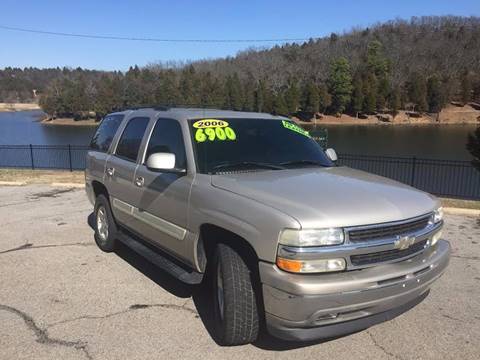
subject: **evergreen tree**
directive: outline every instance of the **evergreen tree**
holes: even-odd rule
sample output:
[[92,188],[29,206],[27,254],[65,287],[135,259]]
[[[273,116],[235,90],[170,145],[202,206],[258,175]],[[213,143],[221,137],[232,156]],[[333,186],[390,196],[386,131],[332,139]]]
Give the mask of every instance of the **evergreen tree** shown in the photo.
[[280,115],[284,115],[287,116],[289,112],[288,107],[283,94],[280,92],[275,95],[274,96],[273,109],[273,113]]
[[297,80],[293,78],[291,78],[288,83],[288,87],[285,94],[285,100],[287,107],[287,113],[290,114],[297,112],[300,102],[300,93]]
[[364,96],[363,89],[364,87],[362,79],[359,73],[357,73],[354,78],[353,85],[352,105],[352,109],[353,111],[356,115],[356,117],[358,117],[358,113],[362,111],[364,103]]
[[364,97],[365,95],[364,104],[364,111],[369,114],[372,114],[376,112],[377,102],[377,87],[378,89],[377,80],[375,74],[370,72],[364,81]]
[[428,111],[431,112],[438,113],[444,107],[445,103],[445,98],[441,84],[441,81],[434,75],[429,78],[427,84],[427,93]]
[[394,116],[398,114],[398,112],[401,107],[401,93],[398,87],[395,87],[390,94],[388,104],[390,109],[394,115]]
[[416,110],[421,112],[428,110],[427,95],[427,84],[424,76],[417,73],[413,73],[409,85],[409,97],[410,101],[414,103],[416,107]]
[[330,107],[332,103],[332,97],[328,91],[328,89],[326,85],[322,83],[317,87],[318,91],[319,99],[319,108],[320,112],[325,113],[328,107]]
[[460,79],[460,96],[461,100],[463,103],[467,103],[471,101],[472,99],[472,87],[471,78],[469,72],[466,70],[461,74]]
[[466,148],[470,152],[474,159],[472,160],[472,164],[479,172],[480,170],[480,127],[478,127],[474,133],[470,134],[469,134]]
[[228,76],[225,83],[225,91],[226,99],[225,105],[227,109],[236,110],[242,110],[244,102],[242,87],[237,73],[232,76]]
[[310,112],[314,113],[319,112],[320,106],[320,99],[319,95],[318,88],[314,82],[313,81],[309,81],[306,85],[304,91],[304,101],[303,110],[307,112]]
[[332,63],[329,77],[328,81],[329,85],[329,89],[332,96],[332,103],[333,111],[337,113],[343,113],[351,100],[352,86],[352,80],[349,63],[347,59],[342,57],[336,60]]

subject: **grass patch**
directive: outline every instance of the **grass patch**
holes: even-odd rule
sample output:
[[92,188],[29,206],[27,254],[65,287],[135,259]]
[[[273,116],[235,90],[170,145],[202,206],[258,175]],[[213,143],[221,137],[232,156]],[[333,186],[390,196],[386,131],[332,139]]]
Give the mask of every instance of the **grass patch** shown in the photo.
[[0,181],[21,182],[25,182],[28,184],[40,184],[61,183],[74,183],[83,184],[85,180],[83,171],[73,171],[73,172],[61,170],[41,170],[19,169],[0,169]]

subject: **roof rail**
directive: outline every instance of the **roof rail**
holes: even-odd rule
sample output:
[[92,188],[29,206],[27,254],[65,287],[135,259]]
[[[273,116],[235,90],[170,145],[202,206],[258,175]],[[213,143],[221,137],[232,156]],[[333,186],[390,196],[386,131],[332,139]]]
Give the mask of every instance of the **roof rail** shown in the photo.
[[115,111],[119,111],[117,112],[131,110],[147,109],[151,109],[159,111],[167,111],[173,108],[198,108],[202,109],[221,110],[230,110],[223,107],[214,107],[206,105],[189,103],[185,104],[170,103],[168,104],[144,104],[121,107],[118,107],[111,110]]

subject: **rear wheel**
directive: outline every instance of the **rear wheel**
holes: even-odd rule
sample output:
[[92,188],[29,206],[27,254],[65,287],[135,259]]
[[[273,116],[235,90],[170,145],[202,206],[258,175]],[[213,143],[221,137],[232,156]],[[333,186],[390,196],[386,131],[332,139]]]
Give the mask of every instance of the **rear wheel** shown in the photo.
[[95,232],[94,236],[97,246],[102,250],[106,252],[112,252],[115,248],[116,239],[117,233],[117,229],[110,206],[108,199],[103,195],[99,195],[96,199],[94,212],[95,218]]
[[252,274],[244,259],[233,249],[227,245],[220,243],[217,247],[214,256],[211,277],[213,281],[213,293],[215,316],[216,333],[218,342],[224,345],[239,345],[253,342],[257,339],[259,331],[259,314],[253,280]]

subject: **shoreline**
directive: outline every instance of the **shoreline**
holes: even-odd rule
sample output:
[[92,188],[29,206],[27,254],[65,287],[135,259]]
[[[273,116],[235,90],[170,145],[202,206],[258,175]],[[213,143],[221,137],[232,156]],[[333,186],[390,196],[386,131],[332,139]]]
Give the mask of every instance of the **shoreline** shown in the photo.
[[96,122],[95,119],[81,120],[76,121],[72,118],[63,118],[53,119],[45,118],[39,121],[42,124],[49,126],[90,126],[88,127],[98,126],[99,122]]
[[343,121],[341,122],[327,121],[305,122],[301,122],[294,120],[296,124],[297,124],[303,127],[307,127],[309,131],[311,128],[325,126],[365,126],[370,127],[376,126],[380,127],[385,126],[385,127],[398,126],[412,127],[417,126],[446,126],[444,127],[453,126],[480,126],[480,122],[443,122],[441,123],[435,122],[372,122]]
[[41,110],[41,109],[38,104],[34,103],[0,103],[0,112],[9,112],[26,111],[30,111]]

